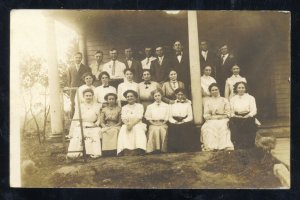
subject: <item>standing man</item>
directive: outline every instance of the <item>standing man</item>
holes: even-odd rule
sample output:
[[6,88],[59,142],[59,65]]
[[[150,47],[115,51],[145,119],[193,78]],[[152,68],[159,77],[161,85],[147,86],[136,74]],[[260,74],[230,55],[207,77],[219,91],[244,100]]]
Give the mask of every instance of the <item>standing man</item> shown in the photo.
[[110,85],[115,87],[116,88],[117,88],[119,84],[123,81],[124,77],[124,71],[126,68],[125,64],[124,63],[117,60],[118,56],[118,54],[117,50],[113,48],[114,49],[111,49],[109,53],[110,53],[111,61],[108,62],[104,64],[103,69],[103,71],[106,71],[110,76],[110,81],[111,79]]
[[99,77],[99,75],[103,70],[104,63],[103,62],[103,52],[98,50],[98,52],[97,50],[94,56],[95,58],[95,62],[90,65],[91,70],[93,75],[94,75],[94,81],[93,85],[96,87],[100,85],[101,85],[101,80],[100,82],[98,75]]
[[145,48],[145,53],[146,57],[145,59],[141,61],[142,66],[142,70],[140,75],[142,78],[142,74],[143,70],[147,69],[148,71],[149,69],[152,75],[154,72],[152,68],[151,70],[151,62],[157,59],[155,58],[157,57],[152,56],[152,48],[148,47]]
[[[82,63],[82,57],[83,57],[81,52],[77,52],[74,56],[74,64],[69,67],[67,71],[67,76],[68,86],[71,87],[79,87],[84,84],[83,80],[82,79],[82,75],[87,72],[91,72],[91,69],[83,64]],[[76,92],[75,90],[71,90],[70,94],[71,106],[71,117],[73,117],[75,109],[75,96]]]
[[216,70],[216,80],[219,86],[221,96],[224,96],[225,86],[226,79],[231,76],[231,69],[233,65],[237,64],[235,59],[233,55],[229,53],[228,47],[225,43],[225,45],[221,46],[220,51],[221,56],[220,57],[218,66]]
[[200,42],[200,50],[201,50],[200,54],[200,58],[201,72],[204,72],[204,68],[207,66],[211,66],[212,70],[211,76],[215,77],[216,67],[216,57],[212,52],[208,50],[208,45],[206,40]]
[[173,46],[174,53],[173,58],[173,63],[172,67],[174,67],[177,72],[178,76],[178,80],[183,82],[185,86],[188,97],[190,97],[191,87],[190,69],[189,62],[189,58],[188,54],[184,53],[183,50],[183,46],[180,41],[175,41],[174,45]]
[[133,73],[133,80],[138,83],[142,81],[142,78],[140,72],[142,68],[141,63],[133,58],[133,53],[131,48],[127,48],[126,50],[125,48],[125,63],[126,69],[130,69]]
[[168,75],[172,64],[170,59],[166,58],[164,54],[164,50],[162,46],[160,46],[156,48],[156,51],[157,59],[152,61],[150,67],[153,71],[153,80],[157,82],[162,85],[164,82],[168,80]]

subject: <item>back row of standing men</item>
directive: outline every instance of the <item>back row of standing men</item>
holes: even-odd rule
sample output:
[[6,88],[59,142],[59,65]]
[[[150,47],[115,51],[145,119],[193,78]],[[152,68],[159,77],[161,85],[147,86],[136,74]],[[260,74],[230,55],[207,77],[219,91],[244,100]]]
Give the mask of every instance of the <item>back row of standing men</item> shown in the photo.
[[[99,74],[103,71],[107,71],[110,76],[110,84],[116,88],[117,88],[120,83],[123,82],[125,69],[131,69],[134,76],[134,81],[138,83],[142,81],[142,76],[143,70],[148,69],[151,73],[152,80],[161,84],[168,81],[170,69],[175,69],[178,75],[177,79],[183,82],[188,96],[189,98],[191,95],[191,88],[189,59],[189,55],[183,51],[183,46],[180,41],[176,41],[173,46],[174,53],[170,56],[165,56],[164,49],[162,46],[157,46],[155,50],[156,58],[152,54],[152,49],[149,47],[145,48],[145,59],[139,61],[133,58],[133,53],[131,48],[126,48],[124,52],[125,56],[125,60],[121,62],[118,59],[118,52],[115,48],[110,50],[110,61],[106,63],[103,62],[103,51],[96,51],[95,56],[96,61],[88,67],[82,64],[82,54],[79,52],[75,54],[74,60],[74,64],[68,68],[67,74],[69,87],[78,87],[84,84],[81,78],[84,73],[91,72],[95,77],[94,86],[100,86]],[[200,62],[202,70],[207,66],[211,66],[212,70],[212,76],[216,78],[216,80],[220,87],[220,92],[221,96],[224,96],[224,91],[226,79],[230,76],[232,66],[236,64],[234,57],[229,52],[228,47],[225,43],[219,50],[221,56],[217,56],[208,50],[208,46],[206,41],[201,41],[200,44],[201,51],[200,52]],[[75,93],[71,93],[72,108],[74,106],[74,101]]]

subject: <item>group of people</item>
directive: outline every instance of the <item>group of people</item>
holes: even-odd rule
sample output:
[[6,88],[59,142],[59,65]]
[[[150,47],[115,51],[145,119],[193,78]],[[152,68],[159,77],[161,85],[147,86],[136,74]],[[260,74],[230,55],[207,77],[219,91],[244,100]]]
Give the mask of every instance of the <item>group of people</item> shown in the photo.
[[[206,40],[201,42],[201,65],[204,73],[201,77],[201,86],[202,92],[205,123],[201,126],[201,135],[194,124],[191,98],[189,60],[187,55],[183,52],[183,47],[180,41],[176,41],[173,46],[174,56],[170,57],[164,56],[164,49],[161,45],[155,49],[156,57],[152,56],[152,48],[145,48],[146,58],[141,61],[134,60],[132,49],[128,48],[124,51],[126,60],[124,62],[118,61],[118,53],[116,49],[111,49],[110,53],[111,61],[102,64],[103,52],[99,51],[95,53],[96,62],[88,67],[82,64],[82,53],[76,53],[74,57],[75,64],[68,69],[68,82],[70,87],[78,87],[78,99],[75,90],[71,91],[72,113],[73,119],[68,136],[70,140],[67,157],[72,158],[79,158],[82,154],[82,130],[84,134],[84,140],[87,154],[94,158],[101,156],[126,155],[140,155],[146,153],[199,151],[201,146],[202,151],[229,150],[253,147],[256,133],[255,116],[257,111],[254,97],[248,94],[246,79],[239,75],[240,69],[233,60],[226,45],[221,47],[220,66],[210,61],[212,57],[208,51]],[[80,127],[79,118],[83,119]]]

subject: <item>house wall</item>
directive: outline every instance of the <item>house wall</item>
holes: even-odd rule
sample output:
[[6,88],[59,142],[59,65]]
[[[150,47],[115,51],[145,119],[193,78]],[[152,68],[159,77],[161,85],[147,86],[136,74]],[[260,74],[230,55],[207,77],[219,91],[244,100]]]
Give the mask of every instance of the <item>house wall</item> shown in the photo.
[[[283,13],[263,13],[259,14],[247,13],[239,13],[238,17],[234,12],[213,13],[207,12],[198,12],[198,25],[200,42],[203,38],[208,41],[210,50],[217,54],[221,44],[227,43],[230,47],[232,52],[236,57],[241,68],[241,74],[247,78],[249,86],[249,93],[256,98],[258,110],[258,116],[260,120],[282,117],[287,119],[290,115],[290,86],[288,80],[290,75],[289,38],[289,16]],[[119,49],[119,56],[120,60],[124,59],[124,48],[131,46],[135,53],[135,57],[139,59],[143,58],[143,50],[145,46],[153,46],[162,45],[170,48],[175,40],[181,40],[185,47],[186,52],[188,43],[187,22],[186,18],[176,19],[169,17],[160,17],[159,20],[155,20],[155,15],[142,16],[134,15],[133,16],[123,17],[121,21],[117,16],[112,16],[104,20],[99,20],[98,24],[93,24],[93,26],[86,29],[86,42],[87,48],[88,64],[93,63],[95,51],[100,50],[104,51],[104,60],[106,63],[109,59],[109,50],[113,47]]]

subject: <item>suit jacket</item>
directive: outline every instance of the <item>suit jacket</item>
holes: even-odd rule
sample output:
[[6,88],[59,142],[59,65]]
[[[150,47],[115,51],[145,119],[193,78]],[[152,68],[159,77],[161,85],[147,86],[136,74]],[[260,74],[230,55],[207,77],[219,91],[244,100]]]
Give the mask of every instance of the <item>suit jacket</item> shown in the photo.
[[152,80],[157,82],[160,83],[167,81],[168,79],[169,72],[171,68],[172,64],[171,60],[165,56],[164,57],[160,66],[159,61],[158,57],[157,59],[152,61],[150,67],[153,71],[152,72]]
[[[176,54],[173,54],[172,59],[172,68],[174,68],[177,72],[177,79],[178,81],[182,81],[186,86],[189,86],[191,81],[190,72],[189,58],[188,54],[184,53],[182,55],[181,61],[178,60]],[[185,88],[188,89],[188,88],[189,87]]]
[[134,78],[133,78],[136,83],[138,83],[142,81],[142,66],[140,62],[134,59],[132,59],[132,63],[130,68],[126,59],[124,62],[126,67],[126,69],[130,69],[134,72],[133,73]]
[[218,63],[219,63],[216,70],[216,80],[220,88],[219,88],[221,96],[224,96],[225,85],[226,79],[232,75],[231,70],[232,66],[236,64],[236,60],[233,55],[229,54],[224,63],[223,62],[221,56],[219,59]]
[[200,58],[201,72],[203,75],[204,69],[206,66],[210,66],[212,67],[212,71],[211,76],[214,77],[215,77],[216,73],[214,72],[216,72],[217,56],[213,53],[210,51],[207,52],[207,56],[206,61],[204,58],[201,52],[200,50]]
[[72,65],[68,68],[67,73],[68,86],[71,87],[79,87],[84,84],[85,84],[83,80],[81,78],[83,74],[87,72],[91,72],[91,69],[83,64],[80,64],[80,66],[78,72],[75,65],[76,64]]

